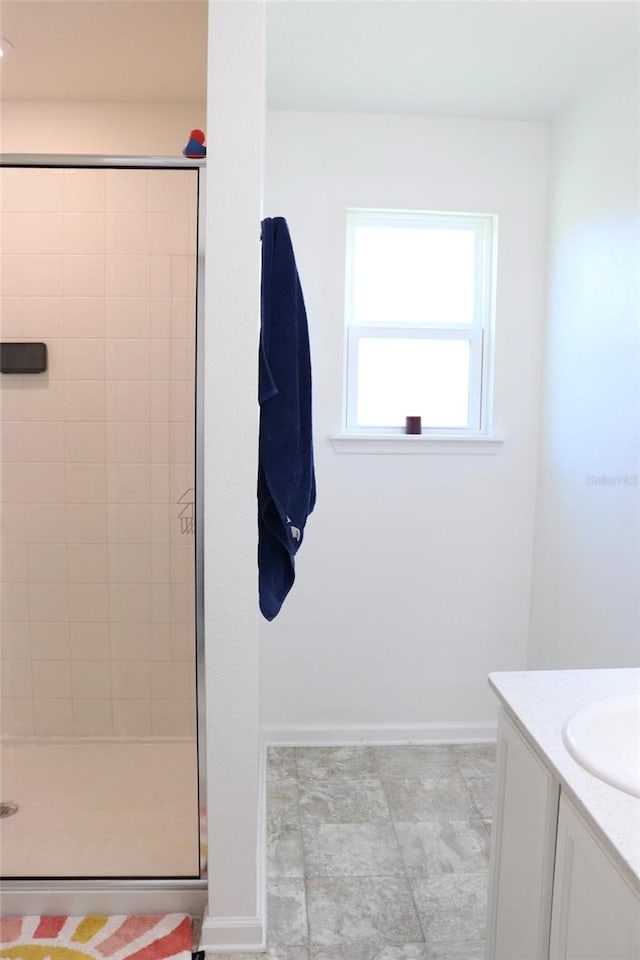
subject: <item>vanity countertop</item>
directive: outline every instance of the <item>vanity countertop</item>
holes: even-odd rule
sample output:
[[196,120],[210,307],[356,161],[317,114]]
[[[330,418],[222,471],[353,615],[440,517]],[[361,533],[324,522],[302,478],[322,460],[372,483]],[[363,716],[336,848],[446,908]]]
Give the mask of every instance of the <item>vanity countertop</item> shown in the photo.
[[589,670],[526,671],[491,673],[488,682],[507,710],[539,752],[565,791],[570,795],[585,817],[602,837],[614,858],[636,884],[640,878],[640,800],[606,783],[588,772],[573,759],[564,745],[563,730],[568,719],[580,708],[595,701],[617,696],[640,695],[640,669],[595,669]]

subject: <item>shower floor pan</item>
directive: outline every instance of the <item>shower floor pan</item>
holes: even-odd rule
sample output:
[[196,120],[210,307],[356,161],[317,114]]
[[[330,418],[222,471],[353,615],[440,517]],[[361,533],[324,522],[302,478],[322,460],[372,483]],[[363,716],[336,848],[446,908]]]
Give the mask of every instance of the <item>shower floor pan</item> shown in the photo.
[[199,832],[196,747],[194,741],[129,742],[97,741],[4,741],[0,746],[0,800],[16,803],[19,811],[0,822],[0,875],[4,878],[43,879],[88,878],[199,878]]

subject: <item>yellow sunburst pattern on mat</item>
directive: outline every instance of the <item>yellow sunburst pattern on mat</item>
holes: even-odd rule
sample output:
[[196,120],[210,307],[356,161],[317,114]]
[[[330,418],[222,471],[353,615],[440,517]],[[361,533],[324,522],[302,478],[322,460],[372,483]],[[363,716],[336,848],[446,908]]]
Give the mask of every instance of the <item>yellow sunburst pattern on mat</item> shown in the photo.
[[95,915],[83,917],[56,916],[24,917],[9,917],[0,919],[0,960],[191,960],[191,921],[189,916],[184,914],[117,916]]

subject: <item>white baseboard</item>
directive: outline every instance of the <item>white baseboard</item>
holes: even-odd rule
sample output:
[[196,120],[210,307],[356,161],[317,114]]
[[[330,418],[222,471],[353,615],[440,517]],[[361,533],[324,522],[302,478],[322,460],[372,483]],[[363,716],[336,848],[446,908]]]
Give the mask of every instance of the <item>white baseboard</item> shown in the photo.
[[364,724],[326,725],[263,725],[262,732],[265,743],[270,746],[396,745],[419,744],[445,744],[491,742],[496,740],[497,726],[496,722],[458,722],[415,724],[390,724],[368,725]]
[[205,916],[202,927],[200,946],[207,954],[225,953],[240,953],[263,952],[266,947],[265,925],[261,917],[213,918]]

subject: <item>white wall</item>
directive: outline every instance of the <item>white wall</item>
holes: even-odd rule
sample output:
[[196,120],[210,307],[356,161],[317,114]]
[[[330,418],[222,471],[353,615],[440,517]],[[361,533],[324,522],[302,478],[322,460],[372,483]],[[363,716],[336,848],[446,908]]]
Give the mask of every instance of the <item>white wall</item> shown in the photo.
[[[529,665],[543,668],[626,666],[638,664],[640,615],[639,580],[639,420],[640,406],[638,206],[639,192],[638,60],[624,66],[557,120],[553,135],[550,303],[546,337],[546,361]],[[611,478],[614,485],[590,484],[588,477]]]
[[207,230],[204,449],[205,541],[205,617],[209,863],[208,910],[203,927],[202,947],[221,950],[226,946],[259,949],[264,940],[264,783],[260,776],[260,757],[258,676],[256,479],[257,475],[257,349],[259,329],[259,239],[264,111],[264,11],[262,2],[230,3],[216,0],[209,5],[209,126],[216,129],[216,147],[210,153],[207,166]]
[[157,155],[180,156],[187,141],[190,130],[196,127],[206,130],[205,122],[206,108],[204,103],[179,104],[62,102],[4,101],[0,107],[0,151],[4,153],[48,153],[118,155]]
[[[528,627],[545,273],[547,125],[395,116],[275,112],[267,115],[266,214],[288,217],[309,313],[313,360],[318,504],[299,555],[297,583],[277,620],[261,624],[263,720],[273,738],[323,739],[451,735],[457,722],[467,734],[490,732],[496,707],[485,682],[489,670],[524,668]],[[327,436],[340,429],[343,356],[345,209],[357,206],[484,212],[499,214],[499,270],[497,300],[495,430],[505,437],[504,447],[496,456],[345,456],[334,453]]]

